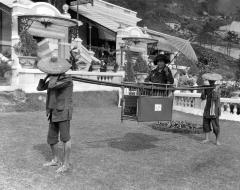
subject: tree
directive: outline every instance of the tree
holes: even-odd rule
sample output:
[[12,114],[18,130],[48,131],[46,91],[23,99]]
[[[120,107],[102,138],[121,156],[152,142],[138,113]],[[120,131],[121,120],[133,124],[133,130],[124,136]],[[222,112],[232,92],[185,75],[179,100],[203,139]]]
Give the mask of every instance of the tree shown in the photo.
[[230,55],[232,44],[233,43],[238,43],[238,34],[235,33],[237,32],[232,31],[228,31],[224,39],[226,42],[227,40],[227,55]]
[[240,7],[237,7],[237,9],[232,15],[233,19],[236,21],[240,21]]
[[236,77],[236,81],[240,82],[240,56],[239,54],[239,59],[236,60],[238,67],[238,69],[235,74]]
[[210,44],[212,46],[215,41],[215,32],[222,24],[223,26],[223,21],[219,20],[220,19],[215,19],[209,18],[202,27],[202,28],[198,34],[197,38],[200,43],[201,46],[202,42],[204,44]]
[[200,46],[194,46],[194,49],[198,57],[198,61],[197,65],[198,71],[198,77],[197,84],[202,85],[203,83],[202,77],[201,77],[204,73],[211,72],[215,70],[219,67],[219,64],[217,58],[207,49],[203,48]]

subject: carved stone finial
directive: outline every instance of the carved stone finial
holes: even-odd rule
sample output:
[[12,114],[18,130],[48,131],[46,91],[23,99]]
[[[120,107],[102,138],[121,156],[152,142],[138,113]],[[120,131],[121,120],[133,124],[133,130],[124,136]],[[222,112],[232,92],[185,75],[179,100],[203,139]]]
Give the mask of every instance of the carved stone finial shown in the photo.
[[64,4],[63,7],[62,6],[64,13],[63,11],[63,16],[67,18],[71,18],[70,14],[68,13],[69,7],[67,4]]
[[68,14],[69,6],[66,4],[64,4],[62,8],[63,8],[64,14]]

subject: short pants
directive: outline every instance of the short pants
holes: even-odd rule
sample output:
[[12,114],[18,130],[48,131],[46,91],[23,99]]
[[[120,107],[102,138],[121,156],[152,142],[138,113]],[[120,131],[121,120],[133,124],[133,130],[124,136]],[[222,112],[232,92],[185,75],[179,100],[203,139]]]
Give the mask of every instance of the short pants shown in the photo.
[[219,135],[220,131],[219,120],[218,116],[217,118],[209,118],[203,117],[203,131],[206,133],[210,132],[212,130],[211,127],[212,126],[214,134],[217,135]]
[[70,140],[71,139],[70,134],[70,120],[64,120],[66,121],[55,122],[51,122],[49,123],[49,127],[47,139],[48,144],[52,145],[57,143],[59,142],[58,137],[59,139],[59,131],[60,133],[60,139],[62,142],[66,142]]

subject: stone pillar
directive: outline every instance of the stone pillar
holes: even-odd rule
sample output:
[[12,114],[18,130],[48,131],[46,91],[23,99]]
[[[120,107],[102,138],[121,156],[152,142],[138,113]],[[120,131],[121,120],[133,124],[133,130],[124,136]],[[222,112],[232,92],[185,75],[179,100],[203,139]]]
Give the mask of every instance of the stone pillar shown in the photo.
[[[20,38],[18,34],[18,15],[14,15],[13,13],[12,17],[12,30],[11,45],[12,45],[11,49],[12,63],[11,65],[12,69],[12,73],[11,86],[15,89],[17,89],[19,85],[19,70],[21,70],[22,66],[20,65],[18,56],[15,51],[14,48],[14,47],[20,40]],[[13,12],[14,12],[14,6],[13,8]]]
[[92,33],[92,26],[89,22],[89,49],[91,52],[91,45],[92,41],[91,37]]
[[117,30],[116,41],[116,61],[119,66],[119,70],[122,70],[123,67],[125,62],[125,53],[124,49],[126,48],[126,44],[125,43],[122,39],[124,37],[126,37],[126,31],[125,33],[124,28],[119,28],[118,32]]

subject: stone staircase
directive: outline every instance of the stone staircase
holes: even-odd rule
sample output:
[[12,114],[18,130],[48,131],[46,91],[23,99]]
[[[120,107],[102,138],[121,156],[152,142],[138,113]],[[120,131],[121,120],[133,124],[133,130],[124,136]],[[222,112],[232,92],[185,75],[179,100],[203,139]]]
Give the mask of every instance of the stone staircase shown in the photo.
[[[58,40],[54,39],[46,38],[44,39],[38,43],[38,55],[40,58],[47,57],[51,57],[52,53],[58,54]],[[83,61],[83,62],[87,63],[86,68],[83,70],[88,71],[89,68],[91,64],[92,60],[99,62],[101,61],[94,57],[94,52],[90,51],[82,45],[81,44],[81,49],[79,49],[79,51],[81,54],[79,61]]]

